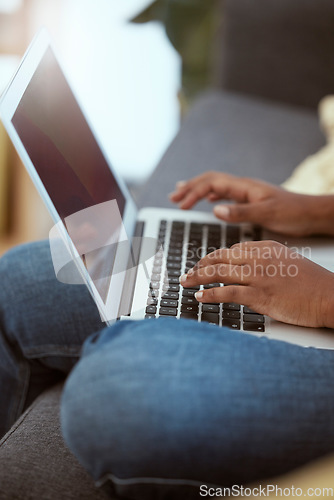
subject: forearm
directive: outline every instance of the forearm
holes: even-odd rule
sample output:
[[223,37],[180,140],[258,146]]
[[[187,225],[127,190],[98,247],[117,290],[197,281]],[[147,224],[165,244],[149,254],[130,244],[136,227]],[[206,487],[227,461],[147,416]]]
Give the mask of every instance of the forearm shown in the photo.
[[332,287],[327,288],[323,293],[320,303],[320,306],[323,319],[323,327],[334,329],[334,273],[332,279]]

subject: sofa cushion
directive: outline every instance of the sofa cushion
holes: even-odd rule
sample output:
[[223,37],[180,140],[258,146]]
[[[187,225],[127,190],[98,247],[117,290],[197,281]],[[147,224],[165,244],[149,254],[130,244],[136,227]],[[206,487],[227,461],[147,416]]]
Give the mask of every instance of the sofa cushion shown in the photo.
[[22,416],[0,442],[0,500],[7,500],[21,499],[30,500],[79,500],[106,500],[106,495],[95,487],[93,480],[77,461],[65,446],[61,435],[59,417],[59,404],[62,385],[57,385],[39,397]]
[[334,38],[334,2],[329,0],[240,0],[222,0],[223,27],[220,48],[222,85],[226,89],[233,90],[299,105],[315,108],[324,95],[334,92],[334,60],[333,56]]
[[[149,180],[137,197],[139,207],[148,206],[171,207],[166,194],[173,190],[176,181],[184,180],[209,170],[224,171],[238,175],[259,178],[278,184],[283,182],[306,156],[314,153],[324,145],[324,138],[320,130],[316,113],[302,108],[278,105],[270,101],[244,97],[244,96],[227,92],[212,91],[203,95],[194,106],[186,118],[179,133]],[[197,208],[210,211],[211,205],[202,201]]]

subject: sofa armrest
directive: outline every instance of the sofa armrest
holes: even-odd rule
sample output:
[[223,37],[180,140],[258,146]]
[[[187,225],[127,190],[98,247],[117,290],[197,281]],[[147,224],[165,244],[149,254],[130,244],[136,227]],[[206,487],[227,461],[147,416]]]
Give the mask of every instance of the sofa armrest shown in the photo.
[[95,488],[94,481],[65,446],[60,430],[59,413],[62,385],[57,385],[40,396],[27,410],[0,442],[0,500],[24,499],[35,500],[57,500],[61,499],[72,500],[105,500],[106,496],[102,491]]

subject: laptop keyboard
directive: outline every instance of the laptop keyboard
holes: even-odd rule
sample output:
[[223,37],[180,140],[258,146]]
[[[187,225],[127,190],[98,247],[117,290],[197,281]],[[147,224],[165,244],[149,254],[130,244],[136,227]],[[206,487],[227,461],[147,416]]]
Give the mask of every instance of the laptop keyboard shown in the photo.
[[[225,326],[231,329],[258,332],[265,332],[265,317],[247,307],[233,303],[199,303],[194,296],[197,290],[223,286],[228,286],[221,283],[216,283],[190,288],[183,288],[179,282],[180,276],[191,268],[206,254],[220,248],[228,248],[241,241],[241,230],[239,225],[229,225],[190,223],[162,220],[160,224],[158,240],[147,301],[146,318],[151,319],[161,316],[167,316],[175,318],[185,318],[200,321],[204,321],[221,326]],[[261,236],[259,228],[253,228],[243,235],[243,240],[259,240]]]

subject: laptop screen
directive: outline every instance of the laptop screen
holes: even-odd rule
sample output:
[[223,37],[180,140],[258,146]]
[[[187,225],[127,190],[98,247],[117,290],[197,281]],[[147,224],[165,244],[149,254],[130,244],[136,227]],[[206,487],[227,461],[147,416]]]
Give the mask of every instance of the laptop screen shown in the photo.
[[26,90],[12,119],[13,124],[31,160],[57,211],[62,220],[79,211],[98,204],[112,200],[117,200],[118,208],[122,216],[125,203],[125,199],[103,155],[50,47],[42,59]]
[[104,302],[106,301],[110,280],[113,270],[118,241],[121,233],[122,220],[126,199],[110,169],[106,160],[68,84],[50,46],[42,58],[26,89],[12,118],[12,123],[59,216],[63,222],[97,289]]

